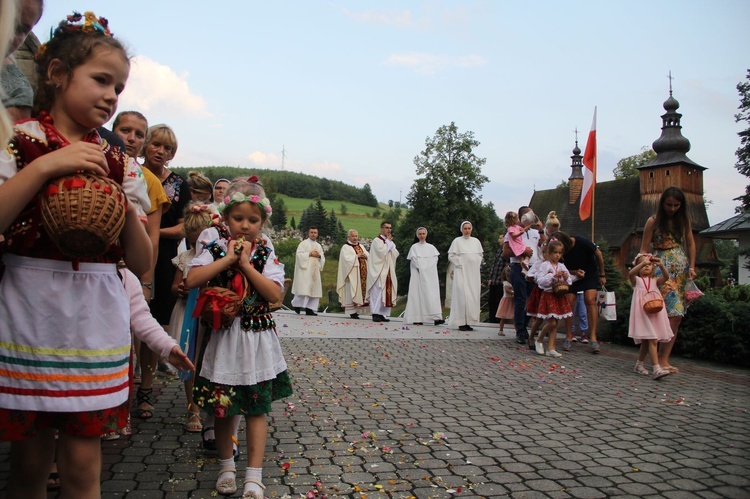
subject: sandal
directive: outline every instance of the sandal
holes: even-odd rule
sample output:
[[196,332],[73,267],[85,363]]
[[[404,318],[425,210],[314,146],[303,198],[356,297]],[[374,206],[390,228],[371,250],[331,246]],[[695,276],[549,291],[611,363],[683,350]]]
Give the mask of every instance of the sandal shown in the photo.
[[185,426],[185,430],[188,432],[195,433],[201,432],[203,428],[199,412],[188,411],[187,414]]
[[[143,419],[148,419],[152,417],[155,410],[152,400],[153,390],[152,388],[147,389],[139,388],[136,392],[136,402],[137,406],[136,413],[137,417]],[[141,407],[145,404],[148,407]]]
[[50,472],[48,476],[47,483],[46,487],[48,491],[55,491],[61,489],[61,484],[60,480],[59,473],[55,471],[56,472]]
[[222,469],[219,473],[215,487],[218,493],[224,495],[230,495],[234,494],[237,490],[236,482],[235,478],[236,474],[236,469]]
[[[254,479],[246,478],[244,482],[245,486],[245,490],[243,492],[242,499],[264,499],[264,495],[263,491],[266,487],[264,486],[262,482]],[[253,484],[258,485],[261,489],[261,491],[251,491],[247,490],[247,484]]]
[[638,374],[644,375],[648,375],[651,374],[644,366],[642,362],[637,362],[634,368],[634,372]]
[[669,371],[670,374],[674,374],[679,373],[679,369],[676,367],[669,365],[665,365],[667,366],[662,366],[662,369]]
[[206,438],[206,433],[210,431],[213,432],[215,428],[212,426],[204,426],[201,432],[202,440],[202,445],[204,450],[210,452],[217,452],[216,442],[215,438]]

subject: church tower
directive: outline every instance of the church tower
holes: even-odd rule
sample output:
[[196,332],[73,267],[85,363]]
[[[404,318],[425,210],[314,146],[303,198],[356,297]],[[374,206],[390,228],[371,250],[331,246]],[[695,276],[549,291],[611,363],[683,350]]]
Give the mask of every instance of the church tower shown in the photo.
[[691,148],[689,140],[682,135],[680,120],[682,116],[678,111],[679,103],[672,95],[671,80],[670,81],[669,97],[663,104],[666,113],[661,116],[663,124],[661,136],[653,142],[652,146],[657,155],[653,160],[646,164],[638,167],[640,174],[640,192],[643,197],[659,196],[667,187],[676,186],[682,189],[688,195],[698,196],[702,203],[703,193],[703,171],[707,169],[693,161],[685,155]]
[[576,131],[576,135],[575,146],[573,150],[573,154],[571,157],[571,163],[572,173],[568,180],[569,182],[569,204],[575,204],[579,202],[583,184],[583,175],[582,171],[583,165],[582,160],[581,151],[578,145],[577,130]]
[[687,155],[691,148],[690,141],[682,135],[680,122],[682,115],[678,113],[679,103],[672,95],[671,74],[670,81],[669,96],[663,105],[666,112],[661,116],[663,125],[661,136],[653,142],[652,146],[657,155],[651,162],[638,167],[640,178],[641,212],[639,227],[643,227],[648,216],[656,213],[660,196],[665,189],[671,186],[679,187],[685,194],[688,215],[691,221],[698,254],[697,259],[699,265],[710,268],[716,260],[712,242],[697,233],[710,226],[704,200],[703,181],[703,174],[706,168],[692,161]]

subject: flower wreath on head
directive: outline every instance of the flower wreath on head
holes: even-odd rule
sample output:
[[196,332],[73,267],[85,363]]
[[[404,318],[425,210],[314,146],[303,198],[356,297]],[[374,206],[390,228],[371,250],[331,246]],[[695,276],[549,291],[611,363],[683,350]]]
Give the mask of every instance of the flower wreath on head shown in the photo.
[[[99,33],[105,36],[111,37],[113,36],[109,28],[108,21],[105,17],[97,17],[92,11],[87,11],[82,15],[74,10],[73,14],[69,15],[59,23],[55,29],[50,29],[50,41],[66,34],[78,31],[88,34],[93,33]],[[37,62],[40,61],[47,48],[47,43],[43,43],[39,48],[34,57]]]
[[[218,208],[222,215],[226,214],[227,210],[237,203],[249,202],[258,206],[261,210],[261,211],[266,213],[269,218],[272,214],[272,209],[270,201],[266,196],[262,198],[255,194],[247,196],[240,192],[234,192],[231,197],[228,196],[223,199],[223,202],[219,203]],[[249,183],[255,183],[259,184],[257,175],[252,175],[248,180]]]

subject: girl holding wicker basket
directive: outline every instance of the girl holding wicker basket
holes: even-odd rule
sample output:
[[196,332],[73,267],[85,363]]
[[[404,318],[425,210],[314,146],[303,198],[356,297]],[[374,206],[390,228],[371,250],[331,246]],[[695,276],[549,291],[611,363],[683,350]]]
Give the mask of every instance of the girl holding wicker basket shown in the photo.
[[[635,344],[640,344],[640,351],[634,370],[638,374],[647,375],[651,373],[642,365],[648,353],[653,366],[653,378],[658,380],[669,374],[668,370],[660,366],[657,351],[659,342],[669,342],[673,336],[663,299],[659,289],[668,278],[668,272],[662,260],[650,254],[639,254],[634,259],[634,266],[629,273],[629,279],[634,288],[632,296],[628,336],[634,339]],[[656,269],[661,269],[661,273],[657,275]]]
[[[5,268],[0,285],[0,353],[7,373],[0,377],[0,439],[11,441],[9,481],[5,492],[9,498],[46,497],[46,480],[55,455],[54,434],[58,429],[57,462],[69,497],[86,498],[100,497],[101,448],[100,436],[126,424],[128,414],[130,335],[129,301],[115,265],[123,255],[128,266],[136,275],[146,272],[151,264],[149,239],[132,203],[126,203],[122,187],[126,155],[102,141],[96,130],[113,116],[130,71],[129,58],[122,44],[111,36],[107,20],[88,12],[83,16],[76,12],[62,21],[36,55],[39,78],[31,120],[17,122],[10,144],[0,154],[0,229],[6,237],[0,248]],[[78,229],[55,232],[56,223],[69,228],[71,219],[79,224]],[[55,217],[50,198],[64,207]]]
[[273,251],[262,238],[261,230],[271,213],[270,203],[256,177],[246,180],[235,179],[230,185],[220,209],[229,233],[229,239],[222,238],[216,228],[209,228],[200,235],[196,258],[191,261],[186,279],[187,288],[203,287],[195,308],[207,326],[199,356],[194,391],[195,404],[215,416],[215,435],[221,468],[216,483],[217,492],[224,495],[231,495],[237,490],[232,446],[233,416],[245,416],[247,439],[247,467],[245,471],[243,499],[263,499],[262,467],[267,431],[266,414],[271,411],[271,402],[292,395],[292,386],[268,304],[279,301],[283,287],[284,272]]

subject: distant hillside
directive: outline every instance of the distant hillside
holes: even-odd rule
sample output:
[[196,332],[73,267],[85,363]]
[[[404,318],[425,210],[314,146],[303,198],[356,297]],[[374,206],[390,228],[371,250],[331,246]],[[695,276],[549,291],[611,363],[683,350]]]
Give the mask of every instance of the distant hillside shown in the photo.
[[343,182],[290,171],[231,167],[211,167],[191,168],[176,167],[171,169],[186,178],[190,170],[198,170],[213,181],[222,178],[230,179],[241,176],[257,175],[269,193],[279,193],[295,198],[321,198],[321,200],[331,200],[346,201],[357,204],[374,207],[378,207],[378,202],[367,183],[361,188],[349,185]]

